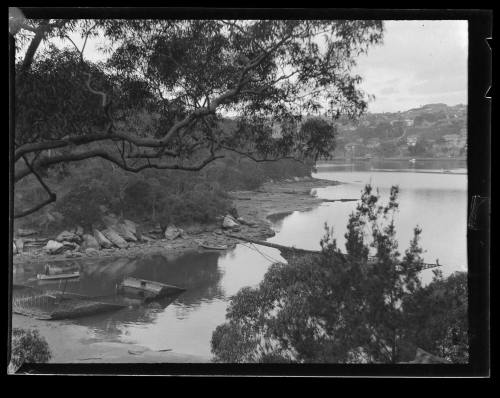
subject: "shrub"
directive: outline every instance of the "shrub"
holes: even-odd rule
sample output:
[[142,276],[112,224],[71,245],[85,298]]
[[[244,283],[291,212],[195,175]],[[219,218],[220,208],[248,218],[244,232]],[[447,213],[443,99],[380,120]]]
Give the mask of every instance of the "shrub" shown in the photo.
[[98,223],[101,218],[101,212],[98,205],[110,205],[112,199],[112,195],[105,187],[98,185],[86,185],[82,184],[74,188],[56,203],[56,210],[60,212],[65,218],[65,224],[70,225],[81,225],[90,228],[94,223]]
[[217,216],[221,215],[228,211],[231,203],[226,193],[220,190],[207,187],[197,187],[196,189],[185,192],[182,194],[170,195],[164,198],[163,205],[163,210],[160,216],[160,223],[165,226],[169,224],[185,224],[196,223],[207,224],[215,221]]
[[13,328],[12,333],[12,339],[11,362],[12,366],[16,369],[22,366],[23,363],[44,363],[50,361],[51,355],[48,344],[44,338],[40,336],[38,331],[34,329],[29,329]]

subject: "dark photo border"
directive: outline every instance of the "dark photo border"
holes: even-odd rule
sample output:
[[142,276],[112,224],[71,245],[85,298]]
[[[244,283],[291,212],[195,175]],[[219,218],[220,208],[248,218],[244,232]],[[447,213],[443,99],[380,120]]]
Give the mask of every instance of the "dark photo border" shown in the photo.
[[[27,18],[86,18],[90,19],[111,18],[133,19],[152,18],[179,19],[216,19],[220,18],[251,19],[331,19],[435,20],[456,19],[469,20],[468,81],[468,219],[473,196],[491,198],[491,100],[486,96],[492,81],[492,54],[486,39],[492,37],[493,12],[488,10],[400,10],[297,8],[280,9],[274,8],[245,9],[225,8],[145,8],[120,7],[98,8],[42,7],[38,8],[20,7]],[[25,365],[15,374],[112,375],[129,375],[252,376],[401,377],[490,377],[490,225],[489,212],[477,228],[467,230],[468,247],[469,330],[470,364],[406,364],[388,365],[384,364],[362,365],[327,364],[192,364],[184,363],[146,364],[37,364]],[[13,274],[12,256],[14,181],[13,146],[14,128],[14,38],[9,34],[9,229],[9,266],[7,272],[7,320],[8,328],[4,328],[5,338],[8,342],[4,368],[6,373],[9,358],[11,325],[12,320],[11,293]]]

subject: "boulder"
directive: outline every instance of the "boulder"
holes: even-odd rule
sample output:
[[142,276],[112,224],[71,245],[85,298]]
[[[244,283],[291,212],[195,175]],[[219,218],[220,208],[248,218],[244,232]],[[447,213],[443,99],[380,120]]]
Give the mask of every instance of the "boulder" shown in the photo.
[[87,248],[86,250],[85,248],[85,253],[88,254],[94,254],[98,253],[98,250],[94,248]]
[[60,242],[62,243],[65,248],[72,250],[74,250],[80,247],[77,243],[73,242],[65,241]]
[[100,246],[97,240],[94,236],[89,234],[84,234],[83,237],[82,249],[85,250],[89,248],[93,248],[94,249],[99,250]]
[[164,233],[166,239],[171,240],[177,239],[178,238],[183,237],[184,233],[184,231],[183,230],[172,225],[167,227]]
[[160,224],[156,224],[154,228],[148,232],[156,234],[161,234],[163,233],[162,228]]
[[120,248],[124,248],[128,247],[128,245],[126,241],[112,228],[108,228],[102,231],[102,232],[107,239],[114,245]]
[[67,241],[70,242],[75,242],[77,243],[81,241],[80,237],[74,233],[69,231],[65,230],[58,235],[55,240],[59,242]]
[[61,243],[54,240],[49,240],[44,249],[46,251],[50,254],[56,254],[61,253],[64,249],[64,245]]
[[27,236],[34,235],[38,232],[36,230],[32,229],[27,229],[19,228],[17,232],[17,235],[20,236]]
[[255,226],[255,223],[246,221],[246,220],[241,217],[240,216],[237,220],[240,224],[252,227]]
[[126,219],[123,222],[128,229],[135,235],[137,234],[137,225],[133,221]]
[[235,227],[238,227],[239,225],[235,220],[234,218],[229,215],[226,215],[223,220],[222,224],[222,228],[227,229],[231,229]]
[[146,242],[155,241],[155,239],[143,234],[142,236],[141,234],[141,241]]
[[230,215],[235,219],[237,219],[239,216],[238,212],[236,208],[237,207],[231,207],[229,210],[229,215]]
[[75,229],[74,233],[79,236],[82,237],[84,235],[84,231],[83,227],[79,226],[78,225]]
[[18,253],[22,253],[24,248],[24,240],[20,238],[16,239],[15,238],[15,243],[17,250]]
[[76,252],[70,252],[64,255],[66,256],[64,257],[68,258],[81,257],[82,255],[82,253]]
[[111,215],[106,215],[102,216],[102,221],[105,225],[108,228],[113,227],[120,222],[119,221],[114,215],[110,214]]
[[94,237],[101,248],[110,248],[113,246],[112,242],[111,242],[105,237],[103,233],[96,229],[93,230]]
[[132,242],[137,242],[137,239],[135,235],[128,226],[124,223],[118,223],[113,226],[108,227],[108,229],[112,229],[118,233],[124,240],[129,242],[134,241]]

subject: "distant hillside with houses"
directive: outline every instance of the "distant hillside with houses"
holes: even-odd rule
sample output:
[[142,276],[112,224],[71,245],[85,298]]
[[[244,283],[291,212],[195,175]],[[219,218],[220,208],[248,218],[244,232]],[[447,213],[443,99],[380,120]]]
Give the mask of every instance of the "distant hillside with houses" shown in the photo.
[[429,104],[403,112],[391,113],[367,113],[358,120],[339,119],[338,128],[337,148],[333,155],[337,157],[457,157],[467,156],[467,106],[461,104],[453,106],[438,103],[436,104]]

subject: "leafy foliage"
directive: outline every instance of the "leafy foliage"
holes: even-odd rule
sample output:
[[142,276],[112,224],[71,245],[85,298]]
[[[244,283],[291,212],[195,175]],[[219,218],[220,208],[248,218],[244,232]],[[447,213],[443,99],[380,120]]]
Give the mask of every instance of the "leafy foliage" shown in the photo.
[[35,329],[30,329],[12,328],[12,339],[11,362],[15,369],[21,367],[23,363],[44,363],[50,361],[51,355],[48,344],[44,338],[40,336],[39,332]]
[[[218,326],[212,336],[212,351],[217,362],[264,362],[268,361],[305,362],[362,363],[368,362],[393,363],[412,359],[416,346],[423,341],[416,338],[423,325],[434,326],[439,316],[428,318],[428,305],[439,306],[440,302],[432,301],[432,288],[422,288],[418,273],[422,266],[421,249],[418,243],[421,230],[416,228],[409,246],[401,257],[395,237],[394,215],[398,207],[398,187],[392,187],[388,204],[379,205],[379,195],[372,192],[371,186],[366,186],[357,209],[350,215],[346,236],[347,255],[341,253],[326,226],[326,233],[321,242],[322,252],[318,255],[296,255],[290,258],[287,264],[272,264],[258,288],[243,288],[233,298],[226,314],[226,323]],[[457,307],[452,301],[445,306],[441,305],[438,312]],[[458,299],[463,292],[454,290],[449,296]],[[430,298],[426,303],[419,302],[421,295]],[[425,318],[427,322],[417,327],[415,323]],[[441,335],[440,344],[449,343]],[[428,349],[431,339],[424,340]],[[452,319],[443,317],[444,324]]]
[[[334,146],[334,129],[325,122],[309,121],[301,125],[302,113],[318,114],[321,110],[335,120],[340,114],[356,117],[366,109],[365,94],[358,88],[361,77],[352,73],[356,57],[381,40],[383,29],[382,21],[216,20],[101,20],[57,21],[43,20],[20,25],[19,36],[28,48],[17,64],[16,91],[16,142],[15,161],[29,160],[31,167],[16,163],[16,183],[33,173],[58,164],[99,157],[131,172],[138,172],[148,168],[197,171],[232,152],[260,162],[285,158],[314,159],[327,155]],[[92,63],[85,59],[84,49],[74,45],[69,33],[79,34],[86,44],[88,37],[99,35],[107,40],[103,50],[109,56],[106,62]],[[49,43],[47,50],[34,57],[41,40],[54,37],[70,40],[75,50],[59,49]],[[236,115],[230,128],[222,125],[223,117],[229,114]],[[36,33],[31,41],[24,30]],[[280,135],[274,134],[275,126],[280,127]]]

